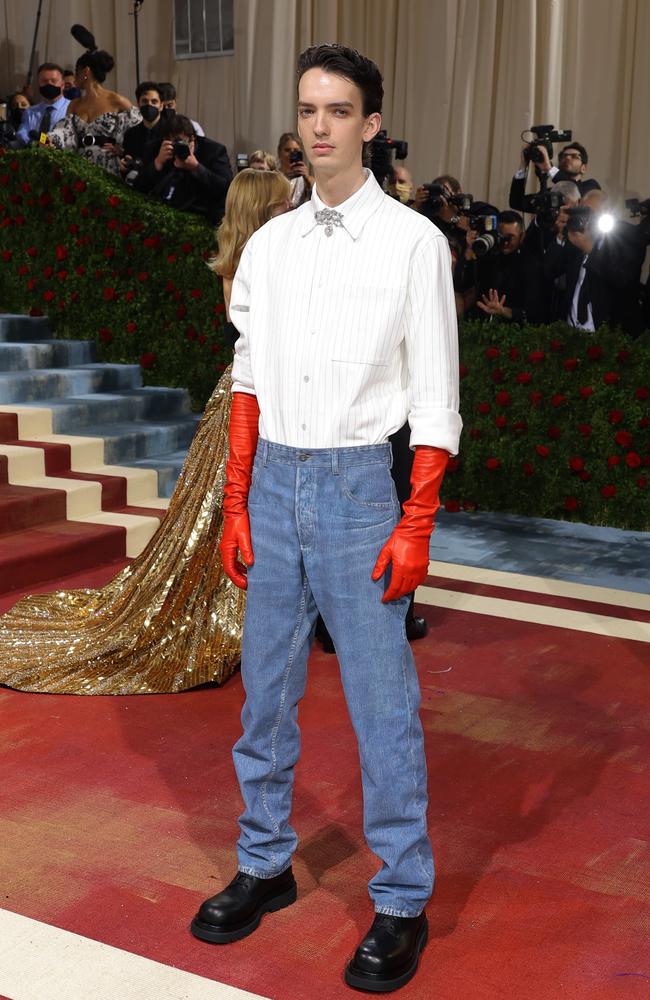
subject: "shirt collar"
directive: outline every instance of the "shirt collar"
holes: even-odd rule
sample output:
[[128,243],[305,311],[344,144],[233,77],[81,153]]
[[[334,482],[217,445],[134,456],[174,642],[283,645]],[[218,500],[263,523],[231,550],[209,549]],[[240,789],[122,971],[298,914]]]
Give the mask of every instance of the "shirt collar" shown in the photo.
[[47,104],[44,100],[32,106],[29,110],[35,112],[42,113],[49,107],[59,110],[63,106],[67,107],[70,102],[62,93],[52,104]]
[[[380,206],[386,196],[372,173],[368,168],[364,168],[366,175],[365,183],[345,201],[334,208],[343,216],[341,228],[345,230],[353,240],[358,239],[365,224],[371,216]],[[315,213],[329,207],[318,197],[317,186],[313,187],[310,203],[304,206],[304,217],[301,228],[301,236],[305,236],[316,228]]]

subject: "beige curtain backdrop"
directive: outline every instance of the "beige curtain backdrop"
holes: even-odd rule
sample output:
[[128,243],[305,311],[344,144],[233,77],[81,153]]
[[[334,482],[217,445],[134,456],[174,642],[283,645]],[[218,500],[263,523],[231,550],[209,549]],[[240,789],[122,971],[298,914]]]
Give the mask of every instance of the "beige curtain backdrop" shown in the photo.
[[[418,183],[445,171],[459,176],[465,190],[505,208],[510,177],[518,164],[521,130],[544,121],[574,131],[574,137],[586,145],[590,154],[589,172],[616,198],[650,195],[650,126],[647,110],[650,92],[650,0],[235,0],[235,54],[202,59],[175,60],[173,52],[173,0],[146,0],[140,14],[141,77],[172,80],[179,90],[179,107],[202,124],[207,134],[225,143],[232,155],[259,147],[273,149],[281,132],[294,127],[294,67],[298,51],[314,41],[339,41],[356,47],[377,61],[385,77],[384,123],[391,136],[409,141],[408,165]],[[52,59],[71,66],[81,50],[68,33],[71,23],[81,22],[95,34],[98,44],[115,54],[116,68],[107,83],[126,95],[133,95],[135,80],[132,4],[126,0],[44,0],[37,60]],[[0,91],[7,91],[24,82],[38,0],[0,0]]]

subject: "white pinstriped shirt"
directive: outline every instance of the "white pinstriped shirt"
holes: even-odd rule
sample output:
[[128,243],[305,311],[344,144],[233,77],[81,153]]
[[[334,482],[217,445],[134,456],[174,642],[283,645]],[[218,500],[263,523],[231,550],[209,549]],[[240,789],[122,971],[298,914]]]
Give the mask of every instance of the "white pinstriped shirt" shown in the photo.
[[410,445],[432,445],[456,454],[462,425],[458,409],[458,356],[456,315],[448,244],[443,234],[427,219],[384,194],[370,171],[364,185],[337,208],[344,220],[330,235],[315,220],[315,212],[325,207],[315,189],[310,202],[269,222],[253,235],[244,249],[233,283],[230,310],[232,321],[240,332],[233,367],[233,390],[256,394],[260,408],[260,434],[265,440],[300,448],[344,447],[382,443],[408,419],[411,427]]

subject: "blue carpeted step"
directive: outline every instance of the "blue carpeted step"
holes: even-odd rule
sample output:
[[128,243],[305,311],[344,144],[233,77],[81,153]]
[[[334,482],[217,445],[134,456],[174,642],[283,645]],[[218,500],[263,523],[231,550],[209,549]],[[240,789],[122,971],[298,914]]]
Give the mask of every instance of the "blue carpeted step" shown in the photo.
[[172,388],[143,387],[114,393],[96,393],[21,403],[21,406],[50,409],[52,413],[52,433],[94,435],[94,428],[115,423],[137,422],[152,419],[180,418],[189,416],[189,398],[186,390]]
[[10,343],[0,342],[0,372],[22,371],[51,368],[63,368],[88,364],[94,362],[96,357],[96,349],[93,341],[52,340],[44,340],[39,342],[29,343]]
[[17,341],[21,342],[48,339],[52,337],[48,317],[35,317],[13,314],[0,314],[0,341],[5,342]]
[[72,394],[82,394],[132,388],[136,388],[141,385],[142,379],[141,371],[138,365],[91,364],[67,368],[0,373],[0,404],[40,401],[54,397],[62,397]]
[[171,497],[173,493],[179,475],[185,460],[187,452],[185,450],[159,456],[155,458],[145,458],[127,463],[134,467],[140,468],[155,469],[158,474],[158,495],[162,497]]
[[122,465],[130,465],[142,458],[151,458],[177,452],[188,448],[195,433],[199,418],[193,414],[173,420],[143,421],[139,423],[112,423],[104,425],[94,425],[86,430],[75,431],[80,436],[100,437],[104,439],[104,461],[109,464]]

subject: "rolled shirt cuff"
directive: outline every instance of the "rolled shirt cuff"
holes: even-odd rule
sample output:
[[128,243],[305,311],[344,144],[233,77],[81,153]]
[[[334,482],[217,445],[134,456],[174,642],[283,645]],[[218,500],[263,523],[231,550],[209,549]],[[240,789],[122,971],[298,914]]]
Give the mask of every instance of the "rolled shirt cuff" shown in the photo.
[[410,444],[411,450],[420,445],[440,448],[448,451],[451,456],[458,455],[460,437],[462,429],[462,420],[457,410],[437,409],[427,413],[409,414],[409,422],[411,427]]

